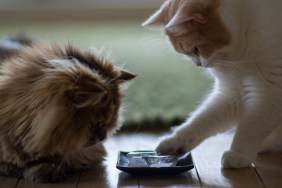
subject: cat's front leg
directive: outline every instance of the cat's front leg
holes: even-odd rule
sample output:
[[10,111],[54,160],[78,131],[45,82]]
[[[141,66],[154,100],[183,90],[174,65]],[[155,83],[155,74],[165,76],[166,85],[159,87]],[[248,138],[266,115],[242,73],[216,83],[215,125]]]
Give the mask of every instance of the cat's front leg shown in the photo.
[[97,143],[97,144],[87,147],[80,151],[75,152],[69,155],[64,159],[64,163],[75,171],[77,171],[85,169],[90,169],[94,167],[95,165],[100,164],[103,160],[106,154],[106,151],[102,143]]
[[[201,137],[199,133],[194,132],[193,128],[192,129],[188,129],[189,125],[181,125],[179,129],[175,130],[174,129],[174,133],[168,136],[166,136],[160,139],[159,143],[156,148],[156,151],[159,153],[165,154],[178,155],[186,152],[191,150],[199,144],[201,143],[201,141],[205,138]],[[192,126],[189,128],[194,127]]]
[[167,154],[180,154],[191,150],[201,143],[205,139],[220,132],[226,131],[232,127],[238,120],[238,113],[239,105],[237,100],[236,102],[236,97],[233,96],[234,92],[230,92],[222,93],[215,90],[213,94],[199,107],[185,123],[174,130],[173,134],[166,137],[162,138],[156,149],[157,152]]
[[18,167],[18,166],[14,164],[1,161],[0,162],[0,175],[3,176],[9,176],[13,177],[22,178],[22,176],[24,168],[22,167]]
[[275,115],[269,111],[262,111],[255,113],[258,115],[252,115],[243,120],[239,125],[236,132],[233,142],[229,151],[225,152],[222,158],[222,168],[240,168],[247,167],[251,166],[256,157],[259,150],[262,144],[269,134],[276,128],[279,121]]

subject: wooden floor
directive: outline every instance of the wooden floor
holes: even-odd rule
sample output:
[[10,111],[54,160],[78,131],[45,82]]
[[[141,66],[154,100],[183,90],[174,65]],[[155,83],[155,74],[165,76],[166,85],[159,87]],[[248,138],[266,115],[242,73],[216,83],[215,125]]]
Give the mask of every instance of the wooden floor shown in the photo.
[[70,178],[65,182],[56,184],[33,184],[20,179],[0,177],[0,188],[7,188],[13,187],[20,188],[114,188],[118,187],[129,188],[152,188],[157,187],[168,188],[191,187],[208,187],[223,188],[227,187],[246,188],[282,188],[282,154],[269,154],[259,156],[253,167],[237,170],[225,170],[220,168],[220,161],[222,153],[229,148],[233,135],[231,133],[214,137],[207,140],[192,152],[195,165],[194,169],[181,175],[169,176],[131,176],[116,169],[117,154],[119,150],[128,151],[144,149],[153,149],[159,136],[152,134],[125,134],[116,136],[108,140],[105,144],[109,154],[103,167],[98,167],[90,171],[79,174]]

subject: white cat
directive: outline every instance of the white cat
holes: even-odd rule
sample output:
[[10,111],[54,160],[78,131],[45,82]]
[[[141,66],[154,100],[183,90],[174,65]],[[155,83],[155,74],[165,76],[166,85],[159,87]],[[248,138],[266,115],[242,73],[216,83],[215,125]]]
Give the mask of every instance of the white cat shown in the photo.
[[250,166],[259,152],[265,151],[282,150],[282,20],[282,1],[275,0],[167,0],[160,9],[143,24],[145,26],[159,28],[166,34],[177,52],[184,54],[193,60],[196,65],[204,67],[214,78],[215,83],[213,90],[209,96],[187,120],[175,130],[173,134],[162,139],[156,150],[162,153],[173,154],[189,151],[197,146],[205,139],[218,133],[227,131],[236,125],[237,129],[233,142],[229,151],[225,152],[222,158],[222,167],[227,168],[240,168]]

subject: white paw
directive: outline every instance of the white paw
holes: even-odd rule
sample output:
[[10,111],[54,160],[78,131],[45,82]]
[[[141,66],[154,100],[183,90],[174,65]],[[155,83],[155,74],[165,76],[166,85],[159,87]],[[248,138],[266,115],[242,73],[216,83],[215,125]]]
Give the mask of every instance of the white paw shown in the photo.
[[252,160],[249,156],[245,155],[242,154],[234,151],[227,151],[223,154],[221,162],[223,168],[242,168],[251,166],[252,162]]
[[200,139],[195,139],[188,136],[188,135],[184,137],[174,134],[173,135],[162,138],[160,142],[156,148],[156,150],[158,153],[174,155],[182,154],[191,150],[195,147],[200,143]]

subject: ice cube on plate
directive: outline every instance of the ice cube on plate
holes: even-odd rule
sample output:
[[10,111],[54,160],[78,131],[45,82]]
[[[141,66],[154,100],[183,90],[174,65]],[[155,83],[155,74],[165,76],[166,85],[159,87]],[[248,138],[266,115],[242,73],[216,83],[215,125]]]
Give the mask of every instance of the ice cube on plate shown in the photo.
[[146,162],[142,156],[133,156],[129,158],[128,168],[129,167],[148,167],[147,163]]
[[172,167],[176,166],[176,164],[178,160],[179,159],[175,156],[144,156],[143,158],[145,161],[148,167]]
[[134,152],[130,152],[126,155],[129,157],[138,156],[153,156],[158,154],[154,151],[132,151]]

